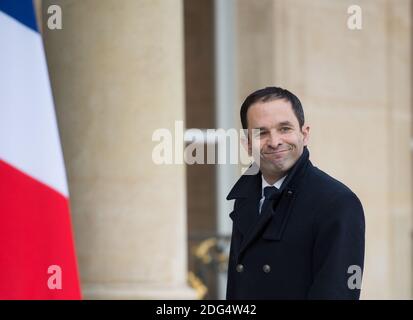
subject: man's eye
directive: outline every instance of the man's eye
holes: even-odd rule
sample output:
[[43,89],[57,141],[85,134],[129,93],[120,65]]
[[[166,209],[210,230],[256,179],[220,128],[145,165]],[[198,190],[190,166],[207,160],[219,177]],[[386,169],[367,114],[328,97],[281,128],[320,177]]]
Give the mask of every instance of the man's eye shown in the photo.
[[262,135],[261,131],[256,131],[252,133],[252,136],[255,138],[257,138],[261,136]]
[[291,128],[289,127],[282,127],[281,130],[281,132],[287,132],[291,130]]

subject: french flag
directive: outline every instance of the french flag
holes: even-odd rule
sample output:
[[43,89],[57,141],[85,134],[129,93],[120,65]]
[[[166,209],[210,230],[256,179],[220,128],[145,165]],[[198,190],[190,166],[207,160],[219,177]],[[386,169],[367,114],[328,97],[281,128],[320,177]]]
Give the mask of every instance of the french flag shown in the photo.
[[81,299],[81,293],[71,225],[68,190],[63,159],[51,90],[41,35],[38,30],[32,0],[0,0],[0,299]]

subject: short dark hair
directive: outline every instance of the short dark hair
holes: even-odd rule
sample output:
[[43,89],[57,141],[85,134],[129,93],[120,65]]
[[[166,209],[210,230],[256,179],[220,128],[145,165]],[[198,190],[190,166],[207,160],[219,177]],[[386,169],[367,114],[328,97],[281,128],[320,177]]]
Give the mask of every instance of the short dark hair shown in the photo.
[[252,93],[246,98],[241,107],[240,111],[240,115],[243,129],[248,129],[247,116],[247,112],[250,106],[257,102],[267,102],[280,99],[284,99],[290,102],[292,106],[293,111],[299,123],[300,129],[303,127],[305,120],[304,116],[304,112],[300,101],[296,95],[285,89],[278,87],[265,87],[267,88],[260,89]]

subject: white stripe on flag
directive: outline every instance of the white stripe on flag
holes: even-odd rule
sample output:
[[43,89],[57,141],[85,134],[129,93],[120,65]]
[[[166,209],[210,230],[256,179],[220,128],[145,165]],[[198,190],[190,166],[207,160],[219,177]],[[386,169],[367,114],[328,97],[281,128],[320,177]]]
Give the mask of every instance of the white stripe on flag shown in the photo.
[[0,96],[0,143],[0,158],[22,171],[45,184],[53,188],[67,197],[68,193],[62,153],[60,145],[56,120],[43,46],[41,35],[0,11],[0,86],[2,94]]

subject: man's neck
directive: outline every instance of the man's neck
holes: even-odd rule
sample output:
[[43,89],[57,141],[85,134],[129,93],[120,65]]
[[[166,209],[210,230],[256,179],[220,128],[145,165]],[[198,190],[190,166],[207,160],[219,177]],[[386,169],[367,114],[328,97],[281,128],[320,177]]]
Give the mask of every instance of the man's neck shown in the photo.
[[268,184],[272,185],[286,175],[288,173],[284,172],[280,173],[276,175],[273,174],[269,175],[264,172],[262,172],[262,175],[265,180]]

